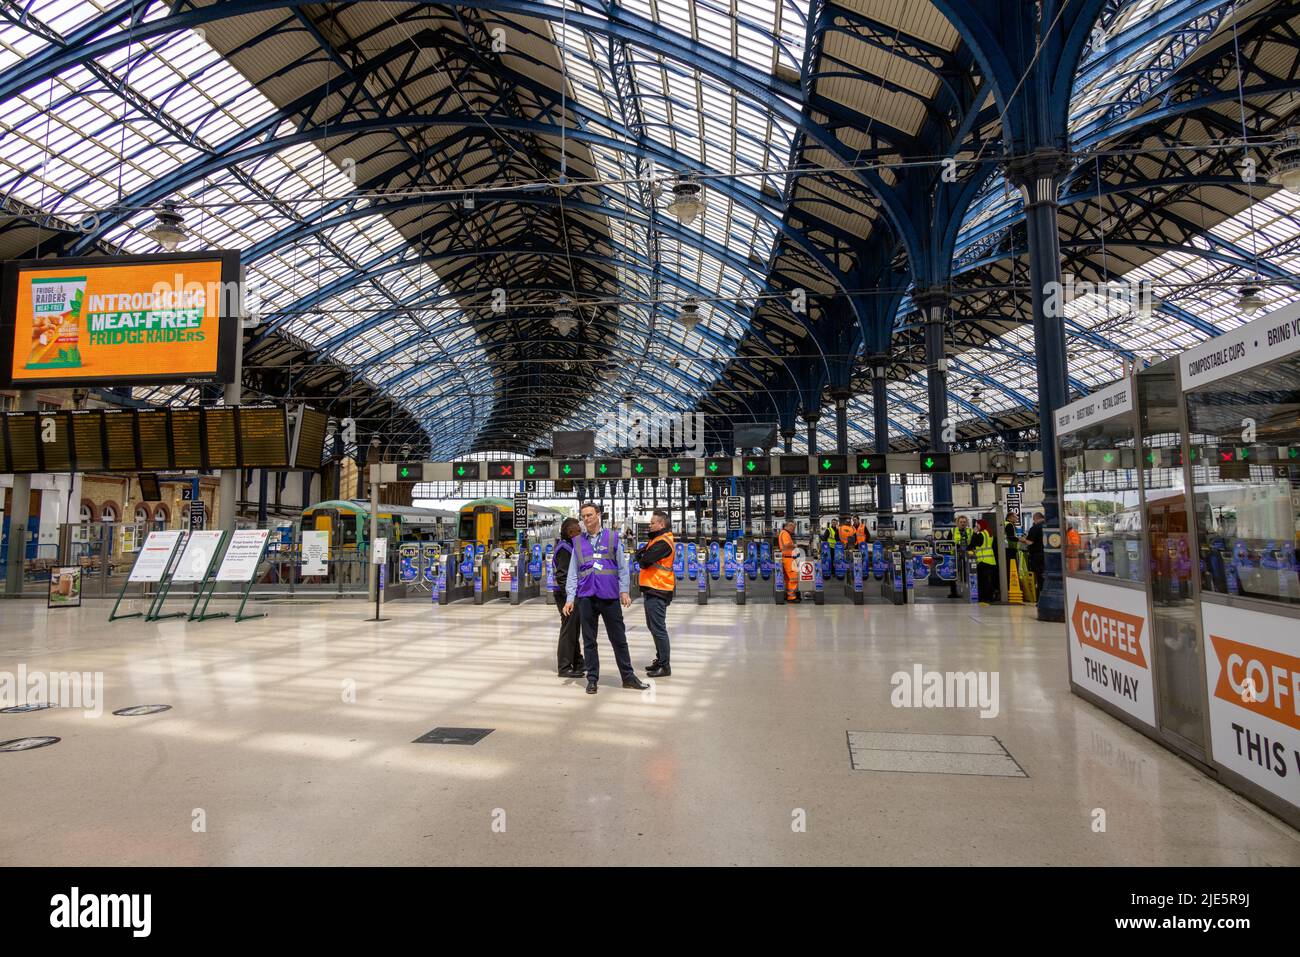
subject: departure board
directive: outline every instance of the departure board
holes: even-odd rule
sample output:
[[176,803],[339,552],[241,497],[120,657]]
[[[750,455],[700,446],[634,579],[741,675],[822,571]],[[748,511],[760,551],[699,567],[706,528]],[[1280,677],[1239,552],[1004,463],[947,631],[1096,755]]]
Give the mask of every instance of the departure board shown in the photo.
[[176,408],[171,410],[171,444],[173,456],[173,467],[180,469],[197,469],[203,467],[201,439],[201,416],[199,408]]
[[70,423],[70,415],[65,412],[47,412],[38,415],[38,427],[44,471],[51,472],[67,472],[72,470]]
[[107,466],[109,470],[133,470],[137,469],[135,432],[134,425],[134,413],[127,411],[105,411],[104,416],[107,450]]
[[297,469],[315,470],[321,467],[323,460],[328,416],[324,413],[304,407],[301,411],[298,432],[298,438],[293,465]]
[[[7,440],[5,423],[0,419],[0,474],[11,472],[7,448]],[[3,501],[4,492],[0,490],[0,503],[4,502]]]
[[238,411],[240,446],[240,466],[251,468],[288,468],[288,452],[287,417],[284,407],[254,408],[240,407]]
[[206,444],[206,459],[207,467],[212,469],[233,468],[238,467],[235,414],[232,406],[203,409],[203,427]]
[[167,428],[167,411],[162,409],[156,410],[141,410],[137,412],[137,419],[139,439],[140,467],[146,470],[165,470],[170,468],[170,444]]
[[78,470],[82,471],[106,468],[105,453],[101,428],[102,420],[102,413],[95,411],[72,413],[72,438]]
[[31,413],[8,413],[6,417],[6,428],[8,433],[10,457],[12,461],[11,468],[12,472],[36,472],[40,470],[37,454],[37,429],[36,416]]

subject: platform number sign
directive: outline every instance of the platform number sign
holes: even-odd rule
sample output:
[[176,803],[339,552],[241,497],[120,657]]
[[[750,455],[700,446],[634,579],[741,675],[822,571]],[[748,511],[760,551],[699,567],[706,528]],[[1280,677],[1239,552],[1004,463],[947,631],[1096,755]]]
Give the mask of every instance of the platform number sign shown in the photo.
[[525,493],[519,493],[514,496],[513,504],[514,510],[514,524],[517,532],[527,531],[528,523],[528,495]]

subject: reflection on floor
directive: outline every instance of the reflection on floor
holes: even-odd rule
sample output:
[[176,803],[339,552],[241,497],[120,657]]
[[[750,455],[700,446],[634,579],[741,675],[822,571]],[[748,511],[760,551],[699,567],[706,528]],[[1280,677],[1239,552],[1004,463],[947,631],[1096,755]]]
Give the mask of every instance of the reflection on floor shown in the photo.
[[[108,602],[50,611],[30,600],[0,604],[0,677],[77,671],[103,674],[102,714],[66,708],[0,715],[0,738],[58,735],[55,746],[0,755],[0,860],[10,864],[779,864],[1300,864],[1300,835],[1068,691],[1063,628],[1035,622],[1032,610],[951,606],[698,606],[684,599],[670,607],[674,673],[645,694],[621,689],[605,642],[600,694],[554,676],[556,613],[552,606],[389,604],[386,624],[364,622],[373,611],[359,602],[269,606],[270,617],[244,622],[107,622]],[[922,672],[983,672],[993,706],[927,707],[892,678]],[[991,736],[1026,776],[981,772],[978,757],[915,758],[903,771],[877,753],[904,738],[890,732],[914,733],[915,751],[998,753],[991,743],[927,745],[942,735]],[[638,603],[627,613],[635,665],[640,674],[654,653]],[[472,746],[412,743],[434,728],[493,729]],[[171,710],[148,716],[112,716],[117,708],[166,703]]]

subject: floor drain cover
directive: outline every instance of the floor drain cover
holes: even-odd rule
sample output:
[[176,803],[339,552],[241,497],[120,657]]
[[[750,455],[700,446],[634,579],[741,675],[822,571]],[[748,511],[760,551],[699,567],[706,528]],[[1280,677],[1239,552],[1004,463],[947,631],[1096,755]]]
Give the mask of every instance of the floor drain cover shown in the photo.
[[53,704],[39,702],[14,706],[0,709],[0,714],[20,713],[24,713],[43,710],[52,708]]
[[855,770],[1016,777],[1029,777],[996,737],[988,735],[862,731],[849,731],[848,740],[852,766]]
[[11,752],[24,751],[48,746],[59,742],[62,738],[50,736],[39,736],[14,739],[0,742],[0,752]]
[[143,705],[128,707],[114,711],[113,714],[117,716],[137,716],[148,715],[170,710],[171,706],[163,704],[154,704],[152,705]]
[[469,745],[476,744],[494,730],[489,728],[471,728],[437,727],[416,739],[413,743]]

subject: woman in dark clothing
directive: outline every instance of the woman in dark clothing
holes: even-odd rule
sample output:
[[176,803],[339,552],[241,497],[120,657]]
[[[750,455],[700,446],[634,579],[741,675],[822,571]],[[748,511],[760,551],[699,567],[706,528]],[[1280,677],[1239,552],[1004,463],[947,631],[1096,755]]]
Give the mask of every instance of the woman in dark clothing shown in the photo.
[[579,637],[579,620],[576,614],[565,615],[563,610],[570,597],[566,593],[567,578],[572,555],[572,538],[579,533],[580,525],[576,518],[568,518],[562,524],[560,538],[553,553],[554,576],[557,586],[554,597],[562,618],[557,651],[558,675],[563,678],[581,678],[586,675]]

